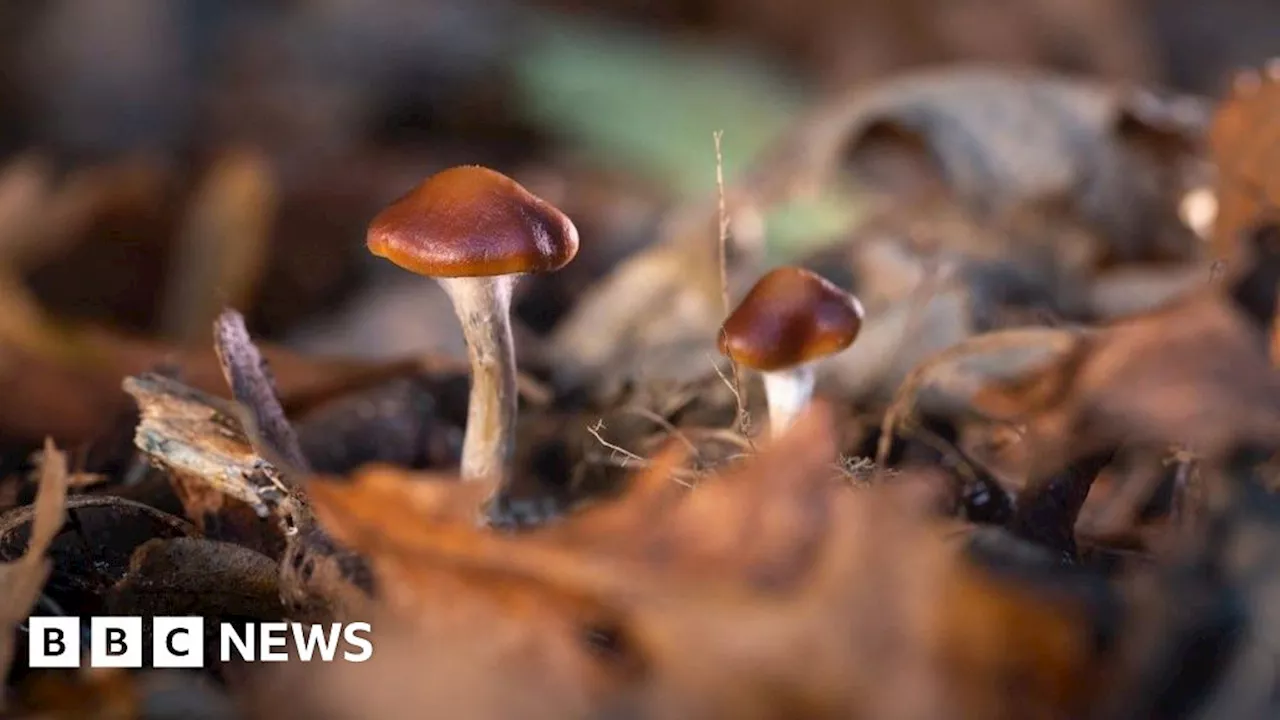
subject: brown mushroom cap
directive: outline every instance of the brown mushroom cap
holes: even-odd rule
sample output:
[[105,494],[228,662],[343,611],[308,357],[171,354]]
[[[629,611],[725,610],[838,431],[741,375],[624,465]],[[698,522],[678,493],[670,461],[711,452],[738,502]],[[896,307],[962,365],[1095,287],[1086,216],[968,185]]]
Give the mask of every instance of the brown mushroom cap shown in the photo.
[[741,365],[761,371],[774,371],[802,364],[843,350],[852,343],[861,328],[864,309],[855,297],[810,271],[794,267],[782,267],[772,271],[760,279],[724,323],[719,340],[719,350]]
[[562,268],[575,257],[580,245],[576,228],[567,216],[505,175],[480,166],[460,166],[435,174],[377,214],[367,230],[367,246],[370,252],[417,274],[433,277],[470,277],[549,272]]

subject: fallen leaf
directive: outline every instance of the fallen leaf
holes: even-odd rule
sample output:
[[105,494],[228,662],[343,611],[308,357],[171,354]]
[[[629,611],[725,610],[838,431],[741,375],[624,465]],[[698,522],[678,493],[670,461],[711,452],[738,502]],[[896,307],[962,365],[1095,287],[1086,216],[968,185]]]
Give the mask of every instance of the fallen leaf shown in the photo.
[[195,528],[183,520],[146,505],[110,495],[76,495],[66,499],[64,506],[68,522],[64,525],[51,526],[40,523],[36,506],[22,506],[0,516],[0,560],[12,561],[22,557],[30,538],[53,533],[46,545],[46,554],[52,562],[52,570],[44,591],[68,608],[92,608],[98,605],[100,595],[126,573],[134,548],[152,539],[195,536]]
[[198,538],[151,539],[134,550],[127,574],[113,587],[106,600],[106,611],[119,615],[202,616],[208,618],[251,618],[265,621],[282,619],[285,609],[280,601],[279,572],[276,561],[243,546]]
[[264,153],[249,147],[223,149],[207,171],[190,203],[183,227],[176,233],[162,324],[166,336],[182,346],[202,346],[207,339],[208,329],[223,307],[252,307],[258,285],[263,277],[275,219],[278,189],[272,166]]
[[[1218,176],[1214,200],[1216,204],[1211,239],[1211,254],[1227,270],[1247,261],[1248,234],[1258,225],[1280,219],[1280,173],[1274,169],[1280,157],[1280,66],[1273,62],[1261,70],[1248,70],[1237,73],[1227,96],[1220,105],[1214,118],[1210,139]],[[1272,328],[1272,357],[1280,362],[1280,324]]]
[[[187,384],[223,398],[229,395],[213,349],[184,350],[159,342],[133,338],[99,328],[85,327],[57,333],[56,350],[22,347],[0,339],[0,392],[8,399],[0,408],[0,431],[12,442],[37,442],[48,434],[61,443],[74,445],[90,441],[107,431],[117,419],[131,410],[130,398],[120,389],[125,377],[174,367]],[[312,359],[279,348],[267,347],[262,352],[280,379],[280,391],[287,408],[306,407],[332,395],[414,372],[422,365],[417,359],[376,362]]]
[[43,674],[35,676],[21,686],[16,709],[18,720],[169,720],[237,720],[241,717],[223,689],[199,674],[176,670],[151,670],[140,673],[114,668],[97,668],[91,671],[75,674]]
[[1073,349],[1049,365],[1015,382],[995,383],[977,393],[975,404],[1006,420],[1028,425],[1032,454],[1041,469],[1060,468],[1074,460],[1126,443],[1155,448],[1183,444],[1200,456],[1215,461],[1227,460],[1233,450],[1271,446],[1280,432],[1280,383],[1267,354],[1267,333],[1275,314],[1273,299],[1280,265],[1280,226],[1268,226],[1254,233],[1252,265],[1237,268],[1229,281],[1214,284],[1166,306],[1098,328],[1079,340]]
[[[1048,198],[1065,198],[1078,221],[1097,232],[1104,243],[1101,260],[1113,262],[1195,256],[1200,241],[1179,219],[1178,206],[1199,175],[1201,137],[1208,123],[1209,103],[1199,98],[1128,89],[1032,69],[995,69],[975,64],[916,70],[842,93],[800,121],[752,166],[743,182],[755,201],[766,207],[811,190],[849,182],[873,189],[924,187],[926,196],[940,187],[985,221],[1015,211],[1022,205]],[[907,178],[883,186],[881,166],[889,162],[907,166]]]
[[[592,717],[616,712],[632,717],[1044,717],[1079,714],[1091,701],[1093,649],[1083,642],[1081,608],[1036,596],[967,564],[948,524],[926,518],[938,489],[906,480],[892,486],[852,492],[838,475],[828,413],[816,409],[784,438],[725,474],[688,491],[669,478],[680,453],[667,453],[637,477],[625,495],[526,534],[504,535],[475,527],[468,485],[404,477],[387,468],[371,469],[348,481],[318,478],[307,483],[319,520],[342,542],[370,558],[389,617],[380,619],[382,630],[417,638],[413,649],[391,640],[390,661],[315,670],[318,694],[308,699],[341,718],[367,714],[366,694],[350,695],[358,677],[377,684],[381,717],[441,714],[453,717]],[[412,681],[391,663],[415,668]],[[504,693],[477,692],[497,685]]]
[[1239,262],[1245,234],[1258,224],[1275,218],[1275,209],[1280,206],[1280,173],[1274,169],[1280,157],[1280,73],[1273,63],[1262,70],[1245,70],[1237,73],[1230,90],[1217,109],[1210,133],[1210,144],[1218,175],[1216,193],[1217,211],[1212,233],[1212,257],[1231,265]]
[[114,668],[100,668],[82,675],[69,677],[54,675],[37,676],[23,686],[19,701],[22,711],[17,717],[47,720],[136,720],[140,709],[139,686],[127,670]]
[[[1127,453],[1163,456],[1173,447],[1185,448],[1210,468],[1237,461],[1239,454],[1280,450],[1280,381],[1268,354],[1267,332],[1275,320],[1275,289],[1280,277],[1280,225],[1255,230],[1249,252],[1251,263],[1234,268],[1228,281],[1215,283],[1163,307],[1092,330],[1044,366],[1021,377],[990,383],[972,396],[972,404],[990,416],[1021,426],[1026,490],[1020,495],[1013,528],[1018,534],[1074,555],[1073,527],[1095,477],[1122,447]],[[1128,499],[1140,508],[1146,496]]]
[[1077,351],[1080,342],[1090,331],[1085,329],[1047,328],[1020,328],[981,334],[950,346],[915,365],[900,385],[883,419],[877,462],[885,463],[895,435],[918,418],[933,418],[958,426],[973,420],[992,422],[1009,419],[1008,415],[985,415],[978,401],[984,389],[994,386],[1015,386],[1043,394],[1059,392],[1058,386],[1050,384],[1057,376],[1042,376],[1047,368],[1057,368]]
[[[67,460],[65,454],[57,450],[51,440],[46,440],[41,462],[41,475],[35,503],[31,510],[30,530],[25,549],[16,560],[0,564],[0,677],[7,677],[14,653],[13,640],[16,625],[26,618],[35,604],[51,570],[52,563],[46,556],[65,519],[65,506],[67,490]],[[4,699],[0,694],[0,709],[3,709]]]

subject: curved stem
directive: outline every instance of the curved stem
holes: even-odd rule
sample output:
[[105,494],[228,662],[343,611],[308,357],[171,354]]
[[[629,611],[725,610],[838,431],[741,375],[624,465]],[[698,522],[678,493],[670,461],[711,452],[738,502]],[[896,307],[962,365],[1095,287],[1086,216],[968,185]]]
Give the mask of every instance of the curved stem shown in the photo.
[[461,460],[461,474],[465,481],[495,481],[498,493],[509,487],[517,410],[516,365],[510,321],[510,307],[516,276],[437,278],[451,299],[466,340],[472,376],[467,422]]
[[762,377],[769,411],[771,436],[776,438],[784,434],[798,416],[809,404],[815,384],[815,373],[812,364],[806,364],[794,368],[762,373]]

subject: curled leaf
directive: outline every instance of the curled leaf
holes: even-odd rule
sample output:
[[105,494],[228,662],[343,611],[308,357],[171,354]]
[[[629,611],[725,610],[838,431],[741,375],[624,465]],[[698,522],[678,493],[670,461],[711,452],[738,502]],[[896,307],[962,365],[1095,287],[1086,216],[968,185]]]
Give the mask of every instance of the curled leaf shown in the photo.
[[[18,514],[25,516],[29,528],[23,549],[12,555],[6,553],[7,562],[0,563],[0,677],[7,677],[14,651],[13,643],[14,629],[31,611],[49,575],[52,564],[47,555],[64,522],[68,475],[66,455],[57,449],[51,440],[46,440],[41,462],[40,478],[35,505],[5,514],[0,520],[0,537],[9,542],[18,540],[10,531]],[[0,695],[0,710],[5,700]]]
[[[969,566],[945,524],[929,519],[939,488],[905,479],[895,486],[853,491],[839,481],[828,412],[815,409],[786,436],[735,468],[690,490],[670,481],[680,453],[668,453],[637,477],[625,495],[526,534],[502,535],[479,528],[456,508],[469,506],[468,486],[371,469],[346,482],[317,479],[308,484],[318,518],[340,541],[367,556],[379,580],[383,631],[418,638],[412,646],[391,641],[396,663],[440,670],[419,674],[410,682],[390,664],[378,664],[382,690],[416,712],[464,717],[588,717],[617,711],[632,717],[1025,717],[1026,708],[1051,708],[1071,716],[1089,706],[1093,684],[1085,611],[1070,601],[1056,602]],[[373,664],[316,670],[324,703],[342,718],[361,712],[340,689],[374,674]],[[456,689],[481,687],[482,677],[505,691],[472,695]],[[989,641],[1012,633],[1018,642]]]

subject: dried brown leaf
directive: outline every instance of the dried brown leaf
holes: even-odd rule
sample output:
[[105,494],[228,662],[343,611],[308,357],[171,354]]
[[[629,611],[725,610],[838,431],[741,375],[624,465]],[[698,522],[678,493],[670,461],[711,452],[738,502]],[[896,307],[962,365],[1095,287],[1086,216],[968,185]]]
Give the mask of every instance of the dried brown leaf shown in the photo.
[[1016,383],[991,384],[976,395],[976,404],[992,413],[1027,425],[1029,450],[1038,468],[1033,475],[1056,471],[1076,460],[1126,444],[1150,448],[1185,446],[1209,461],[1222,461],[1238,449],[1274,447],[1280,435],[1280,382],[1267,355],[1265,324],[1272,322],[1267,299],[1274,291],[1277,266],[1276,227],[1256,233],[1257,247],[1267,253],[1253,269],[1243,268],[1231,284],[1211,286],[1162,308],[1107,325],[1081,339],[1074,351]]
[[1043,376],[1045,368],[1055,368],[1078,351],[1079,344],[1088,331],[1081,329],[1041,328],[1020,328],[977,335],[935,354],[913,367],[901,384],[883,420],[876,463],[883,465],[887,461],[895,434],[919,416],[932,417],[954,423],[975,419],[990,421],[1013,420],[1014,416],[994,413],[978,404],[982,392],[991,385],[1015,386],[1041,394],[1058,392],[1059,388],[1049,383],[1057,376]]
[[127,575],[114,586],[106,601],[108,611],[120,615],[223,616],[276,620],[284,616],[284,608],[280,601],[279,572],[276,561],[243,546],[198,538],[154,539],[138,547],[134,552]]
[[[1280,75],[1273,61],[1262,70],[1244,70],[1236,74],[1230,91],[1217,110],[1210,136],[1213,158],[1217,166],[1216,208],[1211,241],[1212,256],[1229,271],[1249,261],[1247,235],[1258,225],[1280,219],[1280,173],[1275,170],[1280,157]],[[1272,357],[1280,360],[1280,325],[1272,330]]]
[[[391,640],[395,662],[419,669],[412,679],[381,662],[379,690],[399,699],[379,706],[385,717],[438,713],[455,717],[587,717],[617,711],[633,717],[1050,717],[1054,713],[1078,714],[1091,698],[1090,657],[1077,608],[1046,601],[987,576],[965,562],[947,524],[926,519],[938,489],[910,480],[857,493],[838,481],[829,412],[814,410],[793,432],[726,474],[687,491],[669,480],[680,454],[668,454],[640,476],[625,496],[524,535],[501,535],[479,528],[456,508],[472,506],[467,485],[403,477],[384,467],[359,474],[349,482],[317,480],[308,485],[319,519],[335,536],[371,559],[387,609],[413,627],[412,633],[390,620],[380,627],[417,638],[412,649]],[[330,717],[353,717],[364,711],[362,696],[350,696],[352,676],[327,680],[315,704],[328,706]],[[487,686],[504,692],[458,692]],[[372,664],[355,672],[371,680]]]
[[[29,347],[0,331],[0,392],[8,399],[0,408],[0,430],[15,441],[40,442],[47,434],[63,444],[79,444],[97,438],[132,409],[129,397],[121,389],[121,382],[129,376],[174,366],[187,385],[223,398],[229,395],[213,350],[184,350],[159,342],[138,339],[95,328],[80,328],[58,336],[54,347]],[[335,394],[415,372],[422,364],[417,360],[362,362],[308,358],[286,350],[268,346],[261,350],[276,376],[286,408],[304,407]]]
[[[111,495],[81,495],[67,497],[64,510],[70,521],[56,533],[46,552],[52,562],[53,570],[46,592],[52,595],[67,593],[74,596],[100,596],[126,573],[135,547],[156,538],[190,537],[196,535],[196,529],[184,520],[143,504]],[[32,533],[37,531],[35,506],[28,505],[14,509],[0,517],[0,559],[16,560],[22,557]]]
[[1276,211],[1280,206],[1280,173],[1275,170],[1280,159],[1280,77],[1270,64],[1266,70],[1244,70],[1236,74],[1230,91],[1217,109],[1210,135],[1213,158],[1218,169],[1217,210],[1212,236],[1213,258],[1232,265],[1241,261],[1243,235],[1258,223],[1276,218]]
[[[29,539],[24,554],[16,561],[0,564],[0,677],[7,676],[14,650],[13,645],[14,629],[31,611],[49,574],[51,566],[46,554],[64,522],[67,487],[67,460],[65,454],[58,450],[50,439],[46,439],[41,465],[40,481],[34,506]],[[0,709],[4,698],[0,695]]]
[[225,149],[208,170],[190,203],[184,225],[176,236],[174,269],[170,274],[163,323],[167,337],[185,346],[203,344],[207,337],[207,330],[223,307],[250,308],[264,270],[276,213],[277,187],[268,158],[260,151],[242,147]]
[[178,670],[155,670],[139,673],[113,668],[96,668],[91,671],[74,674],[38,674],[22,685],[15,718],[22,720],[239,720],[242,716],[222,689],[202,675]]
[[1132,260],[1193,254],[1199,241],[1178,219],[1177,209],[1197,163],[1207,104],[1198,98],[1126,90],[1107,83],[1075,79],[1039,70],[960,65],[951,67],[922,69],[854,88],[817,109],[756,162],[745,181],[757,201],[770,206],[812,188],[833,185],[848,176],[872,187],[882,186],[878,170],[886,158],[909,165],[916,177],[910,185],[934,187],[941,183],[953,197],[984,220],[999,218],[1044,198],[1063,198],[1078,223],[1093,229],[1104,243],[1102,259]]

